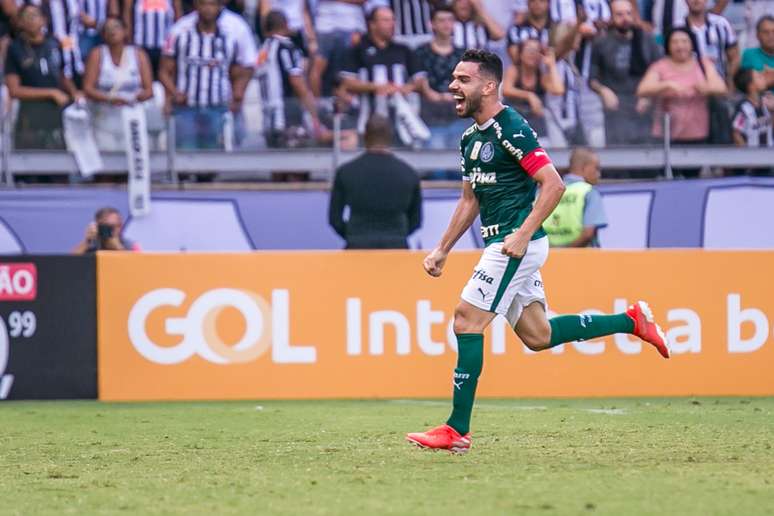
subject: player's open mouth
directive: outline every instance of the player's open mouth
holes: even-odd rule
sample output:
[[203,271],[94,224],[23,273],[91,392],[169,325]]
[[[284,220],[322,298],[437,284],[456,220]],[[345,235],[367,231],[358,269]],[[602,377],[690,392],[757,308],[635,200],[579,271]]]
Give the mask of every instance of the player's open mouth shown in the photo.
[[455,101],[455,107],[458,111],[462,109],[464,105],[465,98],[464,96],[459,94],[454,94],[453,97]]

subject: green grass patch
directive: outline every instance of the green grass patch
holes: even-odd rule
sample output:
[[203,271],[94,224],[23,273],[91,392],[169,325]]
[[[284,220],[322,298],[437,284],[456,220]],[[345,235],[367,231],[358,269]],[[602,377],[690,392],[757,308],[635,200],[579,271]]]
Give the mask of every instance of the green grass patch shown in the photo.
[[640,514],[733,515],[774,514],[774,398],[691,399],[481,400],[474,414],[472,451],[464,456],[415,449],[404,441],[404,434],[444,422],[450,405],[444,401],[350,401],[161,403],[115,404],[92,402],[4,402],[0,407],[0,514],[83,514],[106,513],[141,514],[452,514],[460,516],[499,514],[636,515]]

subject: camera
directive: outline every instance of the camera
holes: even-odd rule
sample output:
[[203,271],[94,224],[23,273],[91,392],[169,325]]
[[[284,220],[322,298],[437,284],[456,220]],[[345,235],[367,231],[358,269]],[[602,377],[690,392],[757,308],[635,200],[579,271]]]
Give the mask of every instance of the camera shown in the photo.
[[112,238],[114,229],[112,225],[106,224],[98,224],[97,231],[98,237],[100,241],[103,241]]

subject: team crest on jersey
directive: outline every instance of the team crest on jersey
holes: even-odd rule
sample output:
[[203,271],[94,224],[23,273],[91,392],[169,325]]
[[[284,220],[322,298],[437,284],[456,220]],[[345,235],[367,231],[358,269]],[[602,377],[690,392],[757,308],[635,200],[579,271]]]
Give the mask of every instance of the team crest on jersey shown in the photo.
[[486,163],[491,161],[494,155],[494,148],[491,142],[486,142],[483,146],[480,153],[481,161]]

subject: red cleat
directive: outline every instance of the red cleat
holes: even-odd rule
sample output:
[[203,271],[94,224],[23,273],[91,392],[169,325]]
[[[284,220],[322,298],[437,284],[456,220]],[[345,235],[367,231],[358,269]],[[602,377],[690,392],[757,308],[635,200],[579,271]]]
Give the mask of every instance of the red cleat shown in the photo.
[[653,314],[648,304],[643,301],[639,301],[627,308],[626,313],[634,322],[634,329],[633,334],[645,341],[653,345],[664,358],[670,358],[670,353],[667,338],[659,325],[654,322]]
[[463,436],[458,432],[447,424],[443,424],[426,432],[410,433],[406,435],[406,439],[410,442],[422,448],[447,450],[453,453],[462,454],[470,450],[471,442],[471,436],[469,432]]

